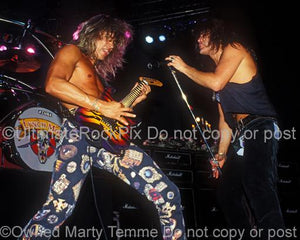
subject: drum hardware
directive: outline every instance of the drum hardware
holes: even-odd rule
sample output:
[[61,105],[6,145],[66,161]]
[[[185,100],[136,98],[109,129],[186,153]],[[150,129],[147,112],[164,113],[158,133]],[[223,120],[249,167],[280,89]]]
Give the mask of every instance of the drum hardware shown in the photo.
[[53,60],[54,58],[54,56],[51,52],[46,46],[38,37],[33,34],[32,33],[32,37],[46,50],[51,57]]
[[16,96],[16,92],[14,91],[24,92],[22,93],[30,94],[36,96],[45,97],[46,95],[37,91],[39,91],[39,89],[35,89],[29,90],[24,89],[13,86],[9,86],[8,84],[4,82],[5,83],[0,83],[0,88],[6,90],[10,90],[14,96]]
[[21,39],[20,39],[18,48],[21,48],[22,45],[21,40],[23,40],[26,34],[29,33],[38,43],[50,56],[53,60],[54,59],[54,55],[51,51],[50,48],[46,46],[46,44],[37,36],[40,35],[46,37],[46,38],[51,40],[51,45],[55,44],[55,50],[63,45],[63,43],[55,37],[43,31],[42,31],[36,27],[32,28],[32,23],[30,19],[26,23],[14,20],[6,19],[0,17],[0,23],[1,21],[3,22],[13,24],[24,28]]
[[11,72],[23,73],[34,72],[40,68],[41,67],[41,63],[40,62],[35,56],[31,55],[24,50],[22,49],[7,49],[9,50],[1,51],[0,54],[0,68],[2,68]]
[[42,93],[37,89],[19,80],[9,76],[0,74],[0,89],[2,90],[3,96],[1,94],[2,99],[4,100],[11,95],[15,101],[15,103],[22,104],[25,102],[33,100],[33,97],[45,97],[45,94]]
[[24,26],[26,24],[24,23],[19,21],[6,19],[0,18],[0,22],[1,21],[13,24],[20,26]]
[[12,77],[8,76],[4,74],[0,74],[0,78],[2,81],[7,83],[12,82],[15,84],[21,84],[23,86],[28,88],[32,90],[35,89],[36,89],[36,88],[28,84],[24,83],[24,82]]
[[[14,136],[7,138],[1,138],[0,145],[3,151],[2,158],[6,157],[6,160],[27,169],[52,172],[53,165],[56,160],[55,153],[55,149],[60,142],[60,130],[62,120],[58,113],[56,106],[52,105],[51,100],[41,89],[31,86],[24,82],[9,76],[3,74],[7,71],[18,73],[29,73],[34,72],[41,68],[41,58],[37,58],[36,55],[29,53],[26,48],[27,38],[33,38],[33,45],[39,45],[53,60],[54,56],[52,52],[55,52],[59,45],[60,41],[56,38],[32,26],[31,19],[25,23],[17,21],[0,18],[0,23],[2,22],[15,25],[20,27],[22,32],[18,34],[18,38],[12,38],[12,41],[8,41],[4,44],[6,48],[0,51],[0,90],[4,89],[2,98],[7,100],[5,102],[9,106],[13,105],[13,108],[11,108],[0,117],[0,125],[1,129],[7,127],[9,130],[14,132]],[[0,162],[3,166],[4,159]],[[5,41],[5,39],[0,39],[0,41]],[[14,101],[11,101],[10,95]],[[48,44],[52,45],[49,48]]]
[[[4,165],[4,155],[3,150],[8,150],[9,148],[9,151],[6,151],[11,153],[12,152],[11,145],[8,141],[4,140],[6,141],[2,141],[0,144],[2,151],[2,158],[1,162],[2,161],[1,165]],[[7,156],[10,157],[12,157],[12,155]]]
[[3,152],[4,146],[4,144],[1,140],[0,144],[1,150],[1,158],[0,169],[3,165],[4,167],[4,162],[5,160]]
[[10,120],[8,119],[15,120],[16,116],[22,113],[22,109],[24,109],[26,107],[31,106],[32,102],[32,99],[31,102],[29,102],[18,107],[14,109],[4,116],[0,121],[0,125],[1,127],[4,126],[8,125],[6,123]]
[[18,91],[23,92],[29,94],[31,94],[35,96],[45,97],[45,95],[40,93],[28,90],[16,88],[14,87],[10,87],[10,89],[13,93],[14,96],[16,96],[15,90],[16,91]]
[[[43,97],[45,96],[45,94],[39,93],[37,88],[31,86],[19,80],[6,75],[0,75],[0,88],[5,90],[9,90],[13,93],[14,97],[16,95],[15,91],[18,91]],[[28,88],[29,89],[24,89],[24,88]]]
[[28,29],[32,28],[31,21],[31,20],[30,18],[24,26],[24,28],[21,38],[19,40],[18,49],[22,49],[22,42],[24,38],[25,37],[28,30]]

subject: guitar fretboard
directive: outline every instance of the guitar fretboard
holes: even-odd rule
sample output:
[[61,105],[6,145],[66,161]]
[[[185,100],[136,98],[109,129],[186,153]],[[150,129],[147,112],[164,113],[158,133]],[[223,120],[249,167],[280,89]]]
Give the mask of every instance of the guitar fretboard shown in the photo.
[[140,82],[139,82],[137,86],[125,97],[124,97],[122,101],[121,101],[124,106],[126,107],[130,107],[140,94],[142,90],[144,84],[148,84],[146,82],[142,81]]

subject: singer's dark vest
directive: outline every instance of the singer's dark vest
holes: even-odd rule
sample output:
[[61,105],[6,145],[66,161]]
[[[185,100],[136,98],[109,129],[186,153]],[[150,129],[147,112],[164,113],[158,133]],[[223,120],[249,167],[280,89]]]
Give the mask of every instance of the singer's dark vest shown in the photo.
[[226,121],[231,128],[235,126],[232,116],[233,113],[240,113],[264,116],[276,117],[276,112],[267,95],[260,75],[256,74],[250,81],[242,84],[230,82],[228,82],[224,88],[220,91],[216,93],[216,99],[221,105]]

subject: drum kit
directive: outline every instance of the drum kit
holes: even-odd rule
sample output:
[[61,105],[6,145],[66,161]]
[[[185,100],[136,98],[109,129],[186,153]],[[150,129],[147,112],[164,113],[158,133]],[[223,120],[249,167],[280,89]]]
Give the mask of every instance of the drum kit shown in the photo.
[[[0,138],[1,152],[0,168],[18,168],[39,171],[51,172],[55,158],[55,151],[60,139],[60,127],[62,119],[59,113],[60,111],[58,102],[49,101],[49,96],[40,88],[28,83],[28,75],[38,72],[43,66],[42,53],[44,53],[44,57],[52,60],[55,52],[63,44],[58,39],[47,33],[41,31],[33,27],[30,19],[27,23],[0,18],[0,24],[5,25],[0,31],[0,91],[1,105],[0,126],[1,134]],[[17,34],[16,27],[20,30]]]

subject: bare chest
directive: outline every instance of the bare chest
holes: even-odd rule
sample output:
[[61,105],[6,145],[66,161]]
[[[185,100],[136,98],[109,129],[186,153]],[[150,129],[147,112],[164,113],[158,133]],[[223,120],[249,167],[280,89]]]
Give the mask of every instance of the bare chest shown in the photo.
[[104,91],[104,88],[98,76],[94,67],[87,59],[84,58],[77,63],[71,78],[70,82],[79,88],[83,91],[88,94],[96,97],[100,97],[102,92]]

